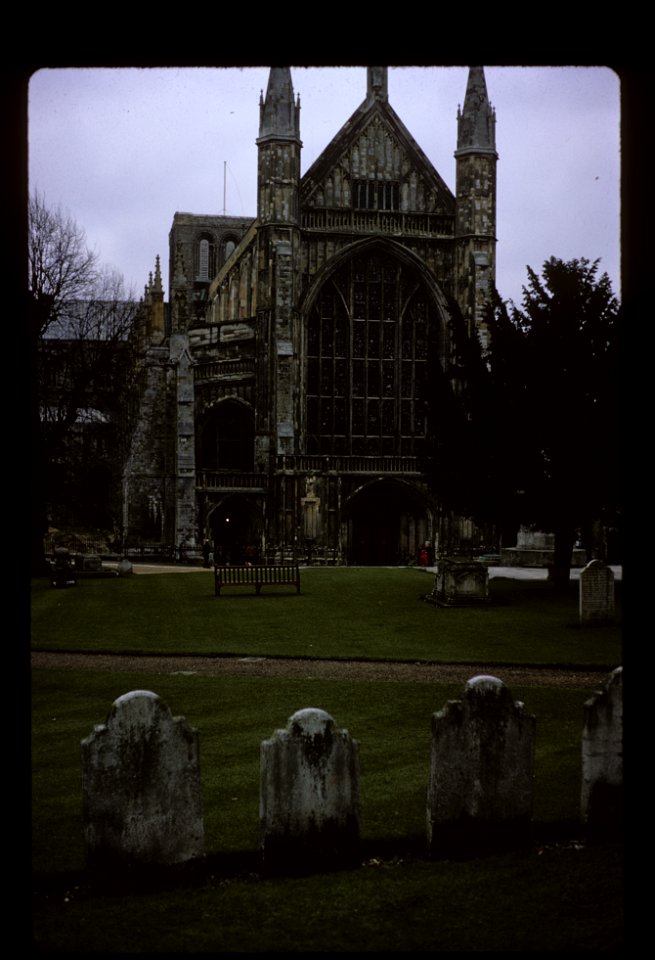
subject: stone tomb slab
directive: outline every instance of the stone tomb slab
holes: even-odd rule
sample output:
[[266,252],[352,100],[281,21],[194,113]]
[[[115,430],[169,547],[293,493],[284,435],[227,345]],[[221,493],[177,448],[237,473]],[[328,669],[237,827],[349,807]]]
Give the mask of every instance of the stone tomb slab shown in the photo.
[[490,603],[488,567],[484,563],[464,558],[455,557],[439,559],[433,590],[425,599],[439,606],[484,606]]

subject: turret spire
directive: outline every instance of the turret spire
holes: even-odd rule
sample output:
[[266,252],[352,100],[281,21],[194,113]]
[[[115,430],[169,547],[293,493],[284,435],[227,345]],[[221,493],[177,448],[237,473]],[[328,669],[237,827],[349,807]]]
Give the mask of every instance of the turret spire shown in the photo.
[[483,68],[479,66],[469,67],[469,73],[463,109],[457,114],[458,132],[456,156],[463,151],[474,151],[478,153],[495,153],[495,111],[489,102]]
[[260,118],[259,139],[267,137],[300,139],[299,115],[300,111],[300,100],[294,101],[294,96],[290,67],[271,67],[265,99],[260,97]]
[[162,279],[161,275],[160,260],[159,254],[156,257],[155,275],[154,278],[153,292],[159,293],[163,293]]
[[495,284],[496,242],[496,167],[498,158],[495,148],[495,113],[488,99],[483,67],[470,67],[463,109],[458,111],[457,122],[456,177],[456,196],[457,202],[455,231],[458,249],[457,262],[457,296],[471,335],[475,332],[485,350],[488,343],[488,331],[485,318],[485,308]]
[[369,66],[367,69],[367,101],[379,100],[388,101],[388,67],[373,67]]

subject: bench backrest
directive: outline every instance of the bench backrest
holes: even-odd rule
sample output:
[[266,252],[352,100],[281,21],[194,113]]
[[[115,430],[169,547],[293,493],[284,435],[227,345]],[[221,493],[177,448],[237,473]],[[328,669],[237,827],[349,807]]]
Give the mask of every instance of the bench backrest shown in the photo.
[[299,578],[299,569],[297,564],[290,565],[260,566],[256,565],[250,566],[214,566],[215,577],[220,580],[221,584],[278,584],[295,583]]
[[214,570],[215,575],[222,583],[227,584],[256,583],[255,571],[255,567],[239,566],[217,566]]

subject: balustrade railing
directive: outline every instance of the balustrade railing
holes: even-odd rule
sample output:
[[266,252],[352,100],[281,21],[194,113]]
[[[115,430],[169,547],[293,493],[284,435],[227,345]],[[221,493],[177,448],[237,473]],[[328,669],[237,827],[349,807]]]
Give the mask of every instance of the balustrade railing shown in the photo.
[[[275,459],[275,471],[280,472],[361,474],[392,475],[412,475],[419,476],[426,471],[426,463],[422,458],[402,456],[393,457],[280,455]],[[238,471],[222,470],[218,471],[202,470],[197,473],[196,488],[206,490],[265,490],[268,484],[267,474],[248,471]]]
[[411,474],[418,475],[425,472],[426,464],[422,458],[403,456],[337,456],[279,455],[276,461],[276,467],[277,471],[306,472],[329,472],[374,474]]
[[267,484],[267,478],[266,474],[244,471],[199,471],[196,480],[196,487],[205,490],[260,490],[265,488]]
[[412,214],[395,211],[357,211],[341,208],[331,209],[307,209],[302,214],[302,228],[309,229],[340,231],[373,231],[391,234],[413,235],[426,237],[448,237],[453,235],[454,221],[452,217],[433,214]]
[[194,367],[194,380],[196,383],[223,378],[237,377],[254,374],[255,366],[255,362],[253,358],[240,358],[236,359],[220,360],[199,364]]

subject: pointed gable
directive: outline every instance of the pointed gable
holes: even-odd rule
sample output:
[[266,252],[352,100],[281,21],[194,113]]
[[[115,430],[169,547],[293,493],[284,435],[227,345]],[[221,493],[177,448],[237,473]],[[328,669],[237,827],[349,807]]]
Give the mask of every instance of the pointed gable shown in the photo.
[[354,113],[301,179],[301,203],[304,208],[336,208],[395,210],[405,213],[435,214],[453,217],[455,210],[454,196],[386,99],[369,96]]

